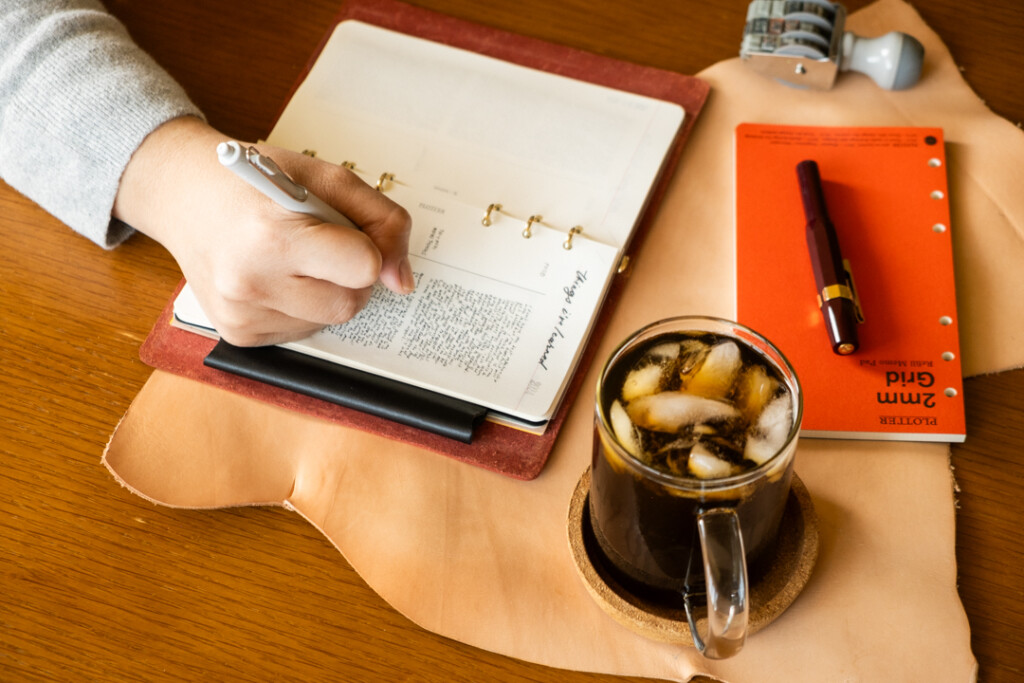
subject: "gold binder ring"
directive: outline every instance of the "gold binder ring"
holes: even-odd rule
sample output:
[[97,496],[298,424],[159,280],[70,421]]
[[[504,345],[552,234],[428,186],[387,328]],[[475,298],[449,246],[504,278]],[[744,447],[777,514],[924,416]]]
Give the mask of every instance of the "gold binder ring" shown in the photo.
[[349,170],[355,170],[357,165],[355,161],[343,161],[340,166]]
[[384,183],[388,181],[394,181],[394,174],[385,172],[386,173],[382,173],[377,182],[376,187],[377,191],[383,191]]
[[503,209],[502,204],[498,203],[491,203],[487,208],[486,213],[481,222],[485,226],[490,226],[492,223],[492,212],[499,212]]
[[572,250],[572,245],[573,237],[583,231],[583,227],[578,225],[571,228],[569,232],[566,240],[562,245],[564,249],[568,250]]
[[531,215],[528,220],[525,228],[522,232],[522,236],[528,240],[532,235],[532,225],[541,221],[543,216],[539,215]]

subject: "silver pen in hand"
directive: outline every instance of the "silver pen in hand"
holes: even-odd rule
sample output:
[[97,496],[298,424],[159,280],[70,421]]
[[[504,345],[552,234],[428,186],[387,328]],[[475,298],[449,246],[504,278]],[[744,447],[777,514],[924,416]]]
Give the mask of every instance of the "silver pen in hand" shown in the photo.
[[294,212],[307,214],[325,222],[359,229],[354,223],[312,193],[308,189],[292,180],[271,158],[263,155],[253,146],[245,147],[234,140],[217,144],[217,154],[220,162],[249,184],[284,208]]

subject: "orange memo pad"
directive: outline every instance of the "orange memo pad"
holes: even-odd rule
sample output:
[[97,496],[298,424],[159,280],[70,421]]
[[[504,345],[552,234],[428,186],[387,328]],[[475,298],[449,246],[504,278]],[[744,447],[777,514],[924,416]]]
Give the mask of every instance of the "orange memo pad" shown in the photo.
[[[963,442],[965,431],[948,190],[942,129],[913,127],[824,127],[741,124],[735,132],[736,172],[737,318],[771,339],[793,363],[805,392],[804,436]],[[861,349],[849,356],[838,356],[831,349],[818,305],[795,166],[804,159],[815,159],[820,169],[825,197],[844,257],[848,261],[864,319],[858,327]]]

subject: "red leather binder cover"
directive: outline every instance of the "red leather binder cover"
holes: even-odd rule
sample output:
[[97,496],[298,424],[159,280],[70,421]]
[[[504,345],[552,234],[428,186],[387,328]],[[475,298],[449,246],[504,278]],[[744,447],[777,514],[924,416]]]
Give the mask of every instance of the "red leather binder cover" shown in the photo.
[[[518,479],[533,479],[541,472],[596,351],[595,339],[600,339],[625,278],[619,275],[613,283],[574,376],[561,403],[544,434],[537,435],[485,421],[477,430],[471,444],[465,443],[203,366],[203,359],[215,345],[212,340],[170,326],[173,296],[140,351],[141,359],[149,365],[287,408],[412,444]],[[679,104],[686,116],[627,251],[632,251],[643,237],[662,198],[686,140],[707,97],[709,86],[698,78],[620,61],[484,26],[390,0],[351,0],[342,7],[335,22],[351,19],[497,58],[516,64]],[[320,50],[307,63],[307,73]],[[327,30],[321,48],[330,34]]]

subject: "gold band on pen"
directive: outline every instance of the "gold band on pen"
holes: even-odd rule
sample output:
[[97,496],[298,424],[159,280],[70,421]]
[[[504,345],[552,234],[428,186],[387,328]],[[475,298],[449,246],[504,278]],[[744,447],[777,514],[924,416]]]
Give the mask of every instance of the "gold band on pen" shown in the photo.
[[822,291],[820,297],[823,303],[838,298],[842,298],[854,300],[854,295],[850,288],[844,284],[835,284],[824,287]]
[[572,245],[573,237],[577,234],[581,233],[583,230],[582,226],[577,225],[571,228],[569,232],[566,240],[562,245],[564,249],[568,250],[572,250]]
[[525,228],[522,232],[522,236],[528,240],[532,235],[532,225],[542,220],[542,215],[533,215],[528,218],[527,224]]
[[377,182],[376,187],[377,190],[383,192],[384,184],[387,181],[394,181],[394,174],[386,172],[381,174]]
[[490,226],[492,223],[492,213],[501,211],[503,207],[501,203],[493,203],[488,206],[485,215],[481,221],[482,225],[486,226]]

